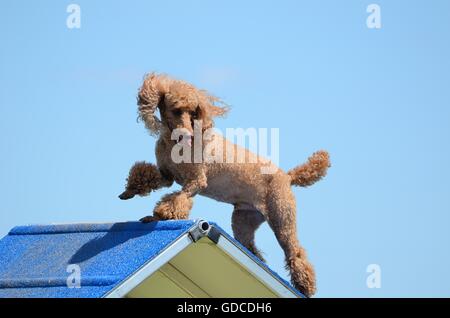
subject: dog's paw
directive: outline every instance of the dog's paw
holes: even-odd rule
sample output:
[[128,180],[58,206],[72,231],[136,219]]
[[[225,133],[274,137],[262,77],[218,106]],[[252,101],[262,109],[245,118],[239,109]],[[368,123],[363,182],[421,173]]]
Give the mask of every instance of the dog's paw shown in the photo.
[[124,191],[123,193],[118,196],[121,200],[127,200],[132,198],[136,195],[128,191]]
[[266,261],[264,257],[263,257],[261,252],[255,248],[254,250],[251,250],[254,255],[260,259],[260,261],[263,261],[261,262],[266,263]]
[[142,218],[139,221],[143,223],[148,223],[156,221],[157,221],[161,220],[157,217],[153,216],[146,216]]
[[161,219],[165,220],[176,219],[187,219],[193,203],[192,198],[188,197],[185,193],[174,193],[165,196],[156,206],[153,213]]
[[172,201],[166,200],[168,201],[162,201],[158,203],[155,207],[153,212],[155,215],[159,215],[161,218],[168,219],[172,219],[174,214],[176,210],[174,202]]

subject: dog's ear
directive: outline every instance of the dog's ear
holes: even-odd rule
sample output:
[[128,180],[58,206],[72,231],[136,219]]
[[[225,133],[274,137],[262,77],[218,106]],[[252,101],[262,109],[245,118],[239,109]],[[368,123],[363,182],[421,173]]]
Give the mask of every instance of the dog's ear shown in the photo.
[[172,80],[165,75],[158,75],[154,73],[151,73],[145,76],[144,81],[139,91],[137,100],[139,116],[138,118],[144,121],[146,127],[152,135],[156,135],[159,133],[161,126],[161,120],[155,116],[156,109],[164,104],[164,96],[169,91],[169,87]]
[[221,117],[226,115],[229,110],[229,106],[221,107],[213,105],[209,105],[208,110],[208,111],[212,118],[213,117]]
[[209,94],[205,91],[203,89],[200,93],[200,106],[202,114],[203,126],[205,130],[212,127],[214,123],[213,120],[214,117],[218,117],[225,116],[229,109],[229,106],[222,101],[218,98]]
[[214,117],[221,117],[226,115],[229,110],[229,105],[228,105],[220,99],[217,97],[208,94],[204,91],[202,91],[206,96],[207,102],[207,106],[206,106],[209,116]]
[[[206,91],[202,90],[198,92],[198,96],[200,111],[200,118],[203,122],[203,130],[205,130],[213,127],[214,123],[213,118],[223,116],[227,113],[228,109],[228,105],[227,105],[218,98],[209,94]],[[217,106],[221,104],[223,106]]]

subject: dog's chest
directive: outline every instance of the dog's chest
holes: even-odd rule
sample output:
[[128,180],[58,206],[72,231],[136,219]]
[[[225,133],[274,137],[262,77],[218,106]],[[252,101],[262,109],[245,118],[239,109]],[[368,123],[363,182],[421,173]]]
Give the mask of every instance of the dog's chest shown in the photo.
[[190,164],[182,163],[178,164],[173,161],[171,157],[171,152],[172,148],[164,142],[158,141],[156,148],[156,156],[158,167],[163,170],[168,172],[172,176],[176,183],[183,185],[188,178],[190,173],[192,173],[192,167],[189,167]]
[[186,183],[185,182],[188,178],[188,177],[187,169],[184,164],[184,169],[178,164],[171,163],[168,168],[172,175],[176,183],[182,186]]

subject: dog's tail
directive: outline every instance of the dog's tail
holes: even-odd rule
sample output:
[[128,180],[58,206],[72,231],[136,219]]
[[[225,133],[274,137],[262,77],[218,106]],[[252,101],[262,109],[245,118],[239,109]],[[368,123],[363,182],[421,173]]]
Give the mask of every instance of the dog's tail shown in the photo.
[[309,157],[307,162],[287,172],[291,178],[291,184],[297,186],[306,187],[311,185],[318,181],[325,176],[329,167],[331,166],[328,152],[320,150],[316,152],[310,157]]

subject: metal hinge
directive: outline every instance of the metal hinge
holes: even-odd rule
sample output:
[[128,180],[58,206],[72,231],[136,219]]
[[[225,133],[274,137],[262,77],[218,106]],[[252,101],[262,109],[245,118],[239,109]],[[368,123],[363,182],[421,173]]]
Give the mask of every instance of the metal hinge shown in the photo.
[[189,234],[191,238],[194,242],[196,242],[201,239],[201,238],[206,237],[210,238],[215,244],[217,244],[220,236],[220,232],[213,226],[208,223],[207,221],[203,220],[199,220],[197,221],[196,222],[196,226],[192,228],[189,232]]

